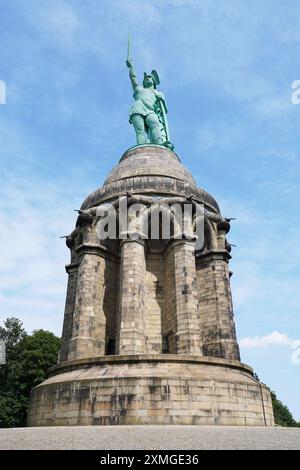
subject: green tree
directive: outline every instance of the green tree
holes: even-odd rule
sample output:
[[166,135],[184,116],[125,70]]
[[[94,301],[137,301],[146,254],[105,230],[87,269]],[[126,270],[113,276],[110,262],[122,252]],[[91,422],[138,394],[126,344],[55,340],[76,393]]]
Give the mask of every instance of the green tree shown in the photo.
[[275,424],[286,427],[300,427],[300,423],[296,422],[287,406],[282,403],[276,396],[275,392],[272,391],[271,394],[274,414]]
[[51,332],[40,329],[33,331],[32,335],[26,336],[22,342],[22,349],[20,357],[20,361],[22,366],[22,379],[25,386],[24,390],[25,394],[29,396],[31,389],[43,381],[47,376],[47,371],[49,367],[57,362],[58,353],[60,344],[60,340]]
[[13,318],[8,318],[4,323],[4,327],[0,327],[0,338],[6,342],[6,365],[0,366],[0,427],[13,427],[26,425],[26,418],[31,389],[46,378],[47,374],[47,369],[56,362],[59,348],[60,340],[52,332],[41,330],[35,330],[30,336],[26,333],[20,320]]
[[[276,425],[288,427],[300,427],[300,422],[298,423],[295,421],[290,411],[287,406],[283,404],[280,400],[277,399],[275,392],[274,392],[269,389],[271,394],[273,408],[274,416],[274,420]],[[258,381],[259,382],[261,382],[257,374],[255,372],[254,375],[254,379]]]
[[20,320],[10,317],[4,323],[4,327],[0,327],[0,339],[4,340],[6,344],[6,365],[0,365],[0,427],[21,426],[25,420],[26,416],[25,412],[27,403],[20,388],[20,379],[22,371],[20,362],[21,344],[26,337],[26,333]]
[[12,353],[16,347],[20,342],[20,341],[26,337],[26,333],[24,329],[21,321],[17,318],[11,317],[4,321],[4,327],[0,327],[0,338],[5,341],[7,354]]

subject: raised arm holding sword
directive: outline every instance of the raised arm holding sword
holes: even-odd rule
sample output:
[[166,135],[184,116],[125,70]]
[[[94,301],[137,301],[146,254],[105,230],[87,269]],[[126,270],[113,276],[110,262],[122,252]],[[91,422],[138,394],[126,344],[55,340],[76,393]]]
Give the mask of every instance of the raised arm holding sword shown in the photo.
[[133,94],[135,102],[129,113],[129,121],[134,127],[136,133],[137,145],[148,143],[163,145],[173,150],[173,146],[169,139],[169,133],[167,119],[167,107],[164,94],[156,89],[160,82],[158,74],[156,70],[152,70],[151,74],[144,73],[143,86],[138,84],[131,58],[131,42],[129,35],[128,40],[128,47],[126,64],[129,69],[129,75],[134,93]]

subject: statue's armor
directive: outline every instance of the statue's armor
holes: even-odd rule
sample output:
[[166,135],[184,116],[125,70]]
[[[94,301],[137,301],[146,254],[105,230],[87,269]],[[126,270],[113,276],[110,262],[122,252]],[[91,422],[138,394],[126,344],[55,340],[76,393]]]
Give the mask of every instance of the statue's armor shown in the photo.
[[132,122],[132,116],[135,114],[139,114],[145,117],[152,113],[155,113],[155,106],[157,98],[153,90],[145,88],[139,85],[134,88],[135,90],[133,96],[135,100],[134,104],[130,110],[129,115],[129,122]]

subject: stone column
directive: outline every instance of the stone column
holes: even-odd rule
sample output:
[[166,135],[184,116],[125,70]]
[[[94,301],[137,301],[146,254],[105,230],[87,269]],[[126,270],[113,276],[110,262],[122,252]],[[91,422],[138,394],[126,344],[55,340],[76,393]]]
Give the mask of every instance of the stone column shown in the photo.
[[229,253],[225,250],[212,250],[197,257],[197,273],[199,297],[200,321],[200,325],[203,348],[203,354],[206,356],[212,356],[230,359],[240,360],[239,348],[236,338],[235,323],[234,325],[232,302],[228,267]]
[[127,239],[121,241],[120,289],[119,318],[118,354],[142,354],[146,352],[145,329],[144,309],[146,264],[145,259],[145,248],[143,240],[135,240]]
[[78,268],[78,263],[73,263],[66,266],[66,270],[68,274],[68,280],[66,300],[65,307],[63,329],[62,334],[61,345],[58,362],[66,361],[68,358],[69,349],[70,345],[70,340],[72,336],[73,320],[74,311],[75,305],[76,291]]
[[78,247],[79,261],[77,280],[75,304],[72,331],[72,337],[70,341],[70,348],[68,358],[70,360],[85,357],[93,357],[105,354],[105,337],[106,321],[103,306],[105,259],[99,246],[91,244],[84,244]]
[[175,300],[176,332],[176,352],[180,354],[193,354],[202,355],[201,340],[199,333],[199,316],[198,305],[197,282],[195,258],[195,241],[187,240],[172,241],[172,248],[174,255],[174,268],[175,274],[174,278],[175,284],[174,288]]

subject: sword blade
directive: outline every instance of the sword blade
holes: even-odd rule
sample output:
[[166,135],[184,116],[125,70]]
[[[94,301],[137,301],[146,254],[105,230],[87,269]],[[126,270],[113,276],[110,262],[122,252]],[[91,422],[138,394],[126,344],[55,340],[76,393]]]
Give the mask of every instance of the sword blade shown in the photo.
[[130,34],[128,34],[128,38],[127,51],[127,58],[128,62],[130,60],[131,52],[131,38]]

